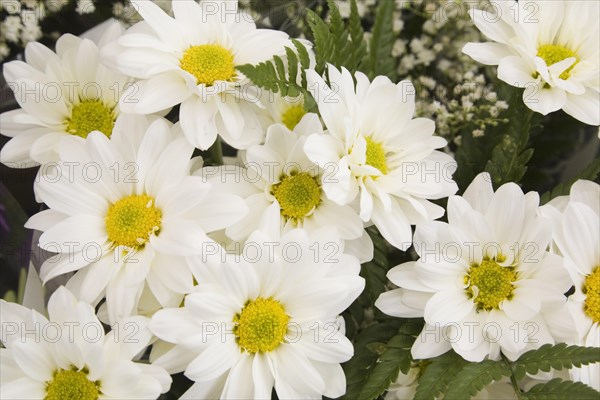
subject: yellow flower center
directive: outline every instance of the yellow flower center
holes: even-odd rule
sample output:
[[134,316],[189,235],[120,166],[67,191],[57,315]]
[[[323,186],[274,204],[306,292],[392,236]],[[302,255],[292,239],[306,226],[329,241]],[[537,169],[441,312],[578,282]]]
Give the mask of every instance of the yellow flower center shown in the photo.
[[115,246],[125,246],[136,249],[142,247],[148,240],[151,234],[158,232],[160,229],[162,212],[154,206],[154,199],[146,195],[131,195],[118,201],[109,208],[105,220],[106,228],[109,239],[113,242]]
[[79,371],[75,369],[71,370],[57,370],[54,374],[52,380],[47,383],[45,400],[71,400],[75,399],[82,400],[95,400],[99,398],[100,390],[100,386],[99,382],[93,382],[88,379],[86,370]]
[[66,125],[66,131],[73,135],[86,138],[91,131],[99,131],[108,137],[111,136],[115,121],[115,116],[113,110],[102,103],[102,101],[96,99],[94,100],[83,100],[78,104],[74,106],[71,112],[71,117],[65,120]]
[[241,312],[234,317],[234,332],[238,344],[242,349],[251,353],[272,351],[278,347],[284,340],[287,330],[287,325],[289,321],[289,317],[285,312],[283,305],[279,301],[269,298],[260,298],[247,302]]
[[493,309],[498,309],[501,302],[512,298],[514,287],[512,283],[517,279],[517,274],[512,267],[504,267],[500,265],[494,260],[488,259],[484,259],[481,263],[472,265],[463,280],[467,286],[466,292],[476,305],[478,311],[484,310],[489,311]]
[[282,122],[288,129],[293,130],[297,125],[306,113],[303,105],[294,105],[289,107],[288,107],[282,116]]
[[582,290],[586,297],[584,304],[584,309],[586,314],[596,323],[600,323],[600,266],[597,266],[591,274],[586,277]]
[[370,137],[366,137],[366,164],[378,169],[382,174],[387,174],[388,170],[386,158],[385,153],[383,146],[379,143],[374,142]]
[[543,45],[538,48],[537,56],[543,59],[546,63],[549,66],[553,65],[568,58],[575,57],[576,61],[566,70],[562,74],[561,72],[560,78],[564,80],[568,79],[570,76],[570,71],[578,64],[579,60],[575,52],[565,47],[558,45]]
[[198,84],[203,84],[207,86],[213,85],[215,81],[232,81],[235,75],[234,57],[230,51],[219,45],[207,44],[190,47],[186,50],[180,62],[181,68],[196,77]]
[[321,191],[318,179],[305,172],[297,173],[297,172],[284,177],[281,182],[273,186],[272,193],[279,203],[281,209],[281,213],[284,217],[292,219],[301,219],[308,215],[321,201]]

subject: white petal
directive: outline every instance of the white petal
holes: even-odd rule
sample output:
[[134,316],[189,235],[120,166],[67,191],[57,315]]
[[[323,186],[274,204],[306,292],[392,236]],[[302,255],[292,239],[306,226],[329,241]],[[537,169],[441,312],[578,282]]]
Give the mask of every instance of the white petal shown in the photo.
[[385,213],[382,206],[376,204],[373,209],[372,220],[386,240],[395,247],[404,251],[408,249],[412,243],[412,233],[411,226],[402,210],[401,210],[396,201],[392,201],[392,214]]
[[498,65],[503,58],[513,55],[514,53],[509,46],[498,43],[468,43],[462,49],[463,53],[468,55],[475,60],[486,65]]
[[227,341],[222,344],[220,340],[216,340],[210,345],[203,352],[190,363],[185,372],[185,376],[195,381],[210,381],[220,376],[230,370],[242,356],[238,346],[232,341]]
[[597,126],[600,125],[600,92],[590,88],[589,87],[583,95],[578,95],[568,94],[566,103],[563,107],[563,109],[566,113],[583,122],[589,125]]
[[252,374],[253,359],[254,357],[246,353],[244,353],[236,364],[232,368],[228,375],[222,395],[221,395],[223,399],[251,399],[254,393],[254,386]]
[[474,303],[467,298],[466,294],[463,290],[457,289],[456,291],[438,292],[432,296],[426,305],[424,312],[424,316],[428,324],[433,325],[437,324],[444,325],[457,322],[462,320],[474,310]]
[[20,341],[14,341],[11,346],[11,350],[13,354],[14,359],[24,373],[36,380],[45,382],[51,380],[54,371],[56,367],[46,343],[42,342],[34,342],[32,339],[24,343]]
[[532,63],[527,63],[527,61],[521,57],[517,56],[510,56],[502,59],[499,64],[498,69],[498,78],[511,85],[516,87],[523,88],[531,84],[534,84],[535,80],[532,75],[536,72],[536,66]]
[[164,73],[144,81],[139,81],[129,86],[121,98],[119,105],[123,112],[142,114],[150,114],[164,110],[174,106],[186,100],[191,94],[184,80],[177,74],[173,73]]
[[217,137],[217,128],[215,122],[215,118],[218,111],[217,106],[218,99],[208,99],[204,101],[200,96],[190,96],[187,100],[183,101],[180,110],[180,116],[181,126],[186,137],[190,143],[201,150],[205,150],[212,146]]
[[175,20],[167,15],[159,6],[148,0],[132,0],[132,4],[145,21],[148,23],[160,38],[174,49],[182,49],[184,46],[184,42]]
[[567,101],[567,95],[563,89],[556,87],[547,88],[540,84],[528,84],[525,88],[523,95],[523,101],[529,108],[544,115],[545,115],[558,110],[564,107]]

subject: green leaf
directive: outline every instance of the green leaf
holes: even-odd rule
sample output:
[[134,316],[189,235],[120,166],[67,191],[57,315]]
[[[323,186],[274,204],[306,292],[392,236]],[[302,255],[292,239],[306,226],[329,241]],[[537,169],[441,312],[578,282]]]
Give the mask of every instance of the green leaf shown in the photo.
[[600,398],[600,393],[592,388],[580,382],[574,382],[568,380],[564,381],[558,377],[547,382],[535,385],[527,392],[522,395],[522,399],[533,400],[596,400]]
[[[307,10],[307,21],[312,33],[315,45],[316,65],[315,70],[322,75],[324,74],[328,63],[333,65],[337,68],[345,67],[352,73],[356,72],[367,54],[366,45],[364,38],[364,32],[356,3],[356,0],[352,0],[350,16],[348,23],[345,23],[334,0],[327,0],[329,11],[329,23],[325,22],[318,14],[310,10]],[[389,52],[384,59],[390,59]]]
[[368,73],[371,79],[379,75],[387,75],[390,79],[395,80],[397,74],[396,69],[397,64],[396,59],[391,56],[392,50],[396,39],[396,35],[393,31],[393,16],[395,5],[395,1],[380,1],[376,13],[375,22],[372,31],[372,36],[370,44],[368,60]]
[[600,175],[600,156],[591,162],[585,169],[580,172],[577,176],[566,183],[558,185],[552,190],[545,193],[541,196],[540,203],[544,204],[556,197],[569,194],[571,186],[579,179],[590,180],[595,181]]
[[414,400],[433,400],[441,393],[445,392],[449,384],[467,363],[465,360],[453,351],[451,351],[431,360],[431,363],[426,366],[422,375],[419,380]]
[[518,360],[512,363],[514,372],[516,379],[523,379],[526,373],[535,374],[541,371],[547,372],[552,369],[559,370],[600,362],[600,349],[591,347],[569,346],[563,342],[555,345],[546,344],[535,350],[528,351],[518,358]]
[[361,275],[365,280],[365,293],[367,296],[369,305],[372,305],[376,301],[380,294],[386,291],[386,285],[388,281],[387,274],[390,268],[390,264],[387,258],[387,244],[378,231],[374,228],[369,228],[367,231],[373,242],[374,246],[374,256],[372,261],[365,263],[361,265]]
[[452,399],[469,399],[480,391],[486,386],[493,382],[501,379],[502,377],[511,375],[511,370],[508,365],[500,361],[485,360],[478,363],[470,363],[464,366],[460,372],[454,377],[443,398]]
[[505,116],[509,121],[505,128],[505,132],[501,135],[500,140],[493,149],[489,160],[485,169],[492,177],[493,182],[496,187],[508,182],[519,182],[522,178],[527,170],[527,164],[531,158],[534,150],[527,148],[529,141],[531,130],[539,127],[539,122],[540,115],[533,112],[522,102],[522,89],[513,89],[509,104],[509,108]]
[[305,70],[310,68],[310,57],[308,51],[304,45],[296,39],[292,39],[292,43],[293,43],[296,49],[300,64],[301,70],[301,82],[300,84],[302,88],[307,88],[308,84],[307,82]]
[[321,75],[325,70],[325,65],[333,59],[335,52],[335,43],[333,35],[330,30],[330,28],[321,18],[318,14],[311,10],[307,10],[307,21],[313,35],[315,48],[314,46],[316,58],[316,71]]
[[407,373],[410,369],[412,360],[410,350],[415,338],[402,334],[398,334],[391,338],[385,346],[385,349],[372,369],[368,371],[368,376],[359,394],[358,398],[368,400],[375,399],[382,395],[387,389],[397,378],[400,372]]
[[[282,96],[287,96],[296,97],[301,94],[308,96],[306,77],[304,70],[310,66],[310,60],[308,51],[301,42],[294,40],[293,42],[296,51],[288,47],[285,47],[287,62],[287,72],[286,69],[286,64],[282,58],[274,55],[273,60],[264,62],[257,65],[247,64],[236,68],[245,75],[257,86],[275,93],[281,93]],[[301,83],[298,83],[298,77],[299,65],[301,69]]]
[[385,350],[376,351],[383,344],[388,342],[392,337],[398,333],[400,327],[404,322],[399,319],[392,319],[387,321],[373,324],[365,328],[356,336],[354,346],[354,356],[347,362],[342,365],[346,376],[347,390],[344,399],[358,399],[364,383],[367,378],[367,371],[375,365],[380,355]]
[[348,62],[346,63],[346,67],[351,71],[355,71],[366,56],[367,52],[367,46],[364,37],[364,30],[362,26],[362,22],[358,10],[356,0],[351,0],[351,10],[348,24],[348,28],[351,40],[351,55]]

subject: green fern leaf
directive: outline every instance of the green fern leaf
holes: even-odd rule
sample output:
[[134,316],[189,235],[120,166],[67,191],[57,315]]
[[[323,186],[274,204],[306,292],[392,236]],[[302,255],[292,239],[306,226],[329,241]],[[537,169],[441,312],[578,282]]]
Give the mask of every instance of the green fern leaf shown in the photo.
[[580,382],[564,381],[560,378],[556,378],[544,383],[538,384],[534,386],[527,392],[523,394],[521,398],[528,400],[596,400],[600,398],[600,393],[592,388]]
[[370,43],[369,54],[368,72],[371,79],[378,75],[385,75],[394,81],[396,78],[396,61],[391,55],[392,50],[396,39],[396,35],[393,31],[393,16],[395,5],[395,1],[380,1],[377,10],[375,21],[372,32],[372,38]]
[[452,350],[442,355],[431,360],[430,364],[426,366],[422,375],[419,380],[414,400],[433,400],[441,393],[445,392],[448,386],[453,379],[462,369],[468,363]]
[[600,349],[591,347],[569,346],[563,342],[556,345],[546,344],[538,349],[526,352],[513,363],[512,362],[515,377],[520,380],[524,378],[526,373],[535,374],[541,371],[547,372],[552,369],[559,370],[600,362]]
[[492,382],[500,380],[502,377],[511,375],[511,370],[508,365],[499,361],[485,360],[478,363],[470,363],[464,366],[460,372],[454,377],[443,398],[452,399],[469,399]]

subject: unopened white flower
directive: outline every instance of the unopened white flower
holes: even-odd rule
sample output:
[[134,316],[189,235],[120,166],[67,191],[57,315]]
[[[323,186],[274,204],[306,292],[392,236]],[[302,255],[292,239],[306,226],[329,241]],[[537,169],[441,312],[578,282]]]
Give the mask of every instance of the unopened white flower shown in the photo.
[[108,399],[155,399],[170,389],[171,378],[165,370],[157,366],[131,361],[151,343],[152,335],[147,328],[149,319],[142,317],[134,317],[121,321],[113,326],[114,330],[106,334],[91,305],[78,301],[65,287],[59,287],[51,297],[48,304],[48,318],[34,310],[0,299],[0,330],[5,348],[0,349],[0,399],[36,399],[55,400],[72,399],[85,400]]
[[[235,68],[245,64],[257,64],[272,58],[276,54],[284,54],[284,47],[290,43],[286,33],[272,30],[256,29],[256,25],[248,15],[237,10],[238,0],[203,1],[199,4],[193,0],[173,0],[172,5],[175,18],[169,16],[150,0],[133,0],[132,3],[145,20],[135,25],[119,40],[106,48],[104,54],[108,63],[123,72],[142,79],[137,86],[131,88],[121,102],[122,109],[127,112],[145,114],[157,112],[181,104],[180,122],[186,138],[195,146],[201,149],[207,149],[216,141],[217,133],[235,148],[244,148],[262,141],[264,134],[256,114],[256,108],[259,97],[254,88],[247,85],[250,81]],[[136,101],[126,101],[127,97]]]
[[310,87],[328,131],[323,134],[312,134],[306,141],[304,148],[310,160],[325,168],[333,168],[328,180],[321,182],[328,199],[342,205],[350,204],[356,199],[359,203],[361,217],[365,222],[372,221],[386,239],[397,248],[405,250],[411,245],[412,233],[410,225],[442,217],[444,209],[427,200],[443,198],[456,192],[457,187],[451,176],[457,165],[451,157],[435,149],[443,147],[447,144],[445,139],[433,136],[435,125],[432,120],[421,118],[413,119],[415,108],[415,88],[408,80],[394,85],[387,77],[379,76],[371,83],[365,75],[359,72],[355,76],[357,83],[355,88],[353,77],[346,69],[339,71],[330,65],[328,69],[331,89],[315,71],[306,71]]
[[39,3],[42,3],[38,0],[21,0],[21,3],[27,7],[31,9],[35,8]]
[[[297,399],[329,397],[336,398],[345,393],[346,381],[340,363],[350,360],[354,349],[336,321],[336,317],[355,300],[364,287],[364,280],[359,276],[360,264],[356,258],[337,252],[330,257],[316,256],[311,248],[322,247],[328,242],[328,236],[323,235],[315,242],[302,230],[292,230],[276,241],[258,231],[247,241],[251,256],[238,258],[231,256],[214,270],[212,276],[199,281],[193,292],[185,297],[184,307],[160,310],[153,316],[150,327],[155,336],[176,345],[155,361],[155,365],[163,365],[172,372],[185,370],[185,375],[196,382],[182,398],[187,399],[218,398],[257,399],[270,398],[274,387],[279,398]],[[291,252],[285,251],[291,247],[295,249]]]
[[89,40],[76,37],[72,35],[63,35],[56,43],[56,54],[38,42],[29,43],[24,51],[27,63],[20,61],[12,61],[4,65],[4,76],[15,93],[15,97],[21,108],[0,114],[0,133],[13,138],[0,151],[0,160],[7,165],[18,168],[31,167],[35,163],[43,164],[58,161],[58,149],[60,141],[82,141],[91,131],[99,131],[109,137],[120,113],[118,101],[130,79],[122,74],[113,72],[100,64],[98,47],[122,34],[119,24],[113,24],[104,35],[99,45]]
[[538,1],[526,0],[492,1],[496,14],[483,10],[474,9],[469,11],[475,24],[492,42],[482,43],[467,43],[463,51],[477,61],[487,65],[498,65],[498,78],[513,86],[524,88],[523,100],[529,108],[544,115],[562,109],[575,118],[590,125],[600,125],[600,3],[596,1],[574,0]]
[[27,44],[36,40],[42,37],[42,31],[40,26],[35,23],[26,23],[23,27],[21,34],[21,40],[23,44]]
[[358,251],[355,253],[363,263],[372,259],[373,249],[371,240],[363,228],[363,223],[358,214],[351,205],[340,205],[328,199],[322,188],[322,180],[331,179],[326,174],[332,171],[335,165],[320,167],[309,160],[305,153],[304,144],[309,134],[322,134],[323,130],[319,117],[312,113],[305,115],[292,131],[282,124],[274,124],[268,129],[265,144],[250,147],[244,155],[245,163],[244,167],[226,166],[218,168],[210,167],[204,168],[203,173],[217,190],[230,191],[244,197],[251,212],[243,219],[226,230],[226,234],[232,239],[238,241],[245,241],[252,232],[262,226],[273,224],[280,226],[283,232],[293,229],[302,228],[310,232],[326,226],[334,226],[343,239],[353,241],[347,247]]
[[534,191],[525,195],[515,183],[504,184],[494,194],[489,174],[484,173],[477,176],[462,197],[452,195],[448,201],[448,223],[434,221],[418,225],[415,234],[415,248],[420,257],[419,261],[402,264],[389,271],[388,278],[401,288],[381,294],[375,305],[387,314],[402,317],[425,317],[426,326],[413,345],[412,352],[415,358],[432,358],[452,348],[468,361],[480,361],[487,357],[497,360],[501,351],[512,360],[526,351],[554,341],[545,322],[545,313],[563,305],[567,301],[563,294],[572,286],[562,264],[562,258],[546,251],[551,239],[551,222],[537,215],[539,196]]
[[76,11],[79,14],[88,14],[92,13],[96,10],[94,5],[93,0],[77,0],[77,4]]
[[[554,224],[554,233],[553,238],[558,250],[564,257],[566,267],[575,287],[575,292],[569,297],[567,306],[572,316],[572,321],[568,319],[563,320],[563,325],[574,324],[577,333],[575,343],[582,346],[595,347],[600,347],[600,195],[600,186],[596,183],[589,181],[579,180],[571,187],[570,196],[556,199],[542,208],[542,213],[552,219]],[[600,367],[597,363],[570,370],[572,378],[600,390]]]
[[2,35],[4,36],[6,41],[17,43],[19,42],[19,36],[20,30],[22,26],[21,18],[18,16],[10,15],[3,21],[1,27],[2,31]]
[[[240,197],[224,193],[210,193],[211,187],[199,177],[190,176],[190,158],[194,149],[176,129],[170,130],[166,121],[159,119],[148,125],[143,116],[128,116],[119,120],[110,140],[100,132],[92,132],[84,142],[74,143],[72,147],[62,149],[61,162],[57,164],[58,176],[41,177],[36,187],[37,195],[50,208],[33,216],[25,225],[44,232],[39,239],[40,247],[60,254],[46,260],[41,268],[40,275],[44,282],[68,272],[78,271],[67,284],[79,298],[94,304],[105,295],[109,321],[113,322],[125,316],[135,314],[137,301],[146,284],[162,306],[169,306],[181,301],[181,296],[193,287],[192,273],[182,265],[172,265],[171,256],[185,256],[202,253],[202,243],[211,242],[206,233],[226,228],[245,215],[247,208]],[[171,285],[174,280],[163,277],[169,274],[177,274],[177,285]]]

